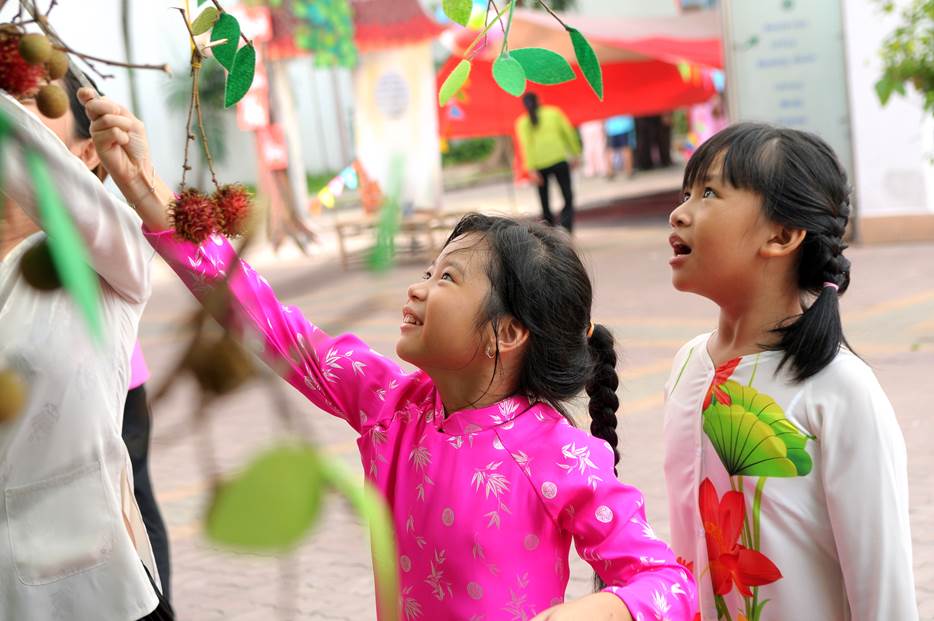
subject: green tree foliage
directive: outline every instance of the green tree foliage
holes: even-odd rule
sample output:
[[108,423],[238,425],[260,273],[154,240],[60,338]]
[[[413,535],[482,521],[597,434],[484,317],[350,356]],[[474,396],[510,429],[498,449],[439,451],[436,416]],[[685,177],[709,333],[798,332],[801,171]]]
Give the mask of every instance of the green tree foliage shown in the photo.
[[896,7],[896,3],[891,0],[886,0],[882,3],[883,11],[889,14],[899,11],[899,24],[891,34],[884,40],[880,53],[883,64],[883,73],[875,86],[880,102],[885,106],[894,92],[904,96],[909,85],[919,92],[923,99],[924,110],[934,115],[934,0],[913,0],[901,8]]

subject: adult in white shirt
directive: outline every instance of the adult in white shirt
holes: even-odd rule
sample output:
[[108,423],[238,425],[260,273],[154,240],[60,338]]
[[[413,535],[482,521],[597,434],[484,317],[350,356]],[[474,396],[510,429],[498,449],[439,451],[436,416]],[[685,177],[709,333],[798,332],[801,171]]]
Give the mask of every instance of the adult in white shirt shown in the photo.
[[[46,238],[39,230],[34,190],[26,169],[22,149],[8,140],[0,164],[0,175],[9,220],[18,208],[34,225],[17,226],[6,233],[0,256],[0,367],[12,367],[29,386],[25,410],[13,420],[0,424],[0,565],[0,621],[129,621],[174,618],[154,583],[159,581],[146,531],[134,498],[131,465],[121,435],[121,421],[130,373],[130,360],[142,311],[150,293],[149,264],[153,252],[141,233],[141,220],[131,208],[109,192],[91,170],[100,164],[92,141],[75,133],[76,116],[86,117],[75,96],[76,80],[66,80],[72,109],[61,119],[42,118],[5,94],[0,94],[0,108],[24,143],[41,154],[52,172],[52,180],[89,252],[90,264],[100,277],[100,310],[105,331],[100,343],[93,340],[76,305],[65,291],[39,292],[25,282],[18,267],[25,252]],[[23,228],[38,231],[18,241],[27,231]]]

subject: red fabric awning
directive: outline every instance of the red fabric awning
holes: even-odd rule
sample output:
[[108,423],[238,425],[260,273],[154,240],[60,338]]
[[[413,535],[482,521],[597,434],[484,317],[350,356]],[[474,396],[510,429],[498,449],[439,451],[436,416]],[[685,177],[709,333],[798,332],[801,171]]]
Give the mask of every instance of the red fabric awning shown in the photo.
[[416,0],[351,0],[354,15],[355,41],[360,51],[368,51],[396,47],[433,39],[443,32],[444,28],[428,16]]
[[[715,92],[713,84],[698,74],[697,79],[685,81],[675,65],[657,60],[604,65],[605,98],[603,102],[599,101],[585,80],[579,76],[577,80],[562,85],[550,86],[529,85],[529,89],[539,94],[543,104],[558,106],[563,110],[573,124],[578,125],[586,121],[607,118],[618,114],[649,115],[708,100]],[[480,60],[474,62],[470,78],[460,97],[454,99],[440,111],[441,135],[447,138],[462,138],[513,134],[516,119],[525,112],[521,99],[505,94],[492,79],[492,62]],[[460,60],[452,56],[438,75],[439,86]]]

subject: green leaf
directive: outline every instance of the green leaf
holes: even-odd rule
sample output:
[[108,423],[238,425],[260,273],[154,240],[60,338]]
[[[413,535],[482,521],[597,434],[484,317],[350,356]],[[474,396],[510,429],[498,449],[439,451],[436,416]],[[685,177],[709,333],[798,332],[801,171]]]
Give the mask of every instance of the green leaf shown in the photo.
[[443,0],[442,5],[445,15],[454,22],[463,26],[467,26],[472,12],[473,4],[472,0]]
[[240,549],[259,552],[283,552],[295,547],[314,524],[319,515],[322,502],[323,481],[320,460],[310,447],[302,445],[285,445],[267,451],[254,460],[240,475],[222,484],[217,490],[206,519],[206,533],[214,542]]
[[515,59],[507,55],[501,55],[494,63],[492,72],[495,80],[500,87],[506,92],[516,97],[520,96],[525,92],[527,79],[525,72],[521,64]]
[[590,44],[584,36],[577,30],[571,27],[567,27],[575,52],[578,64],[584,76],[597,96],[602,102],[604,95],[604,90],[602,70],[595,52]]
[[510,55],[520,63],[529,82],[547,85],[561,84],[572,80],[576,77],[572,68],[563,56],[550,50],[542,48],[521,48],[510,51]]
[[756,390],[750,386],[743,386],[734,381],[723,382],[720,387],[729,397],[730,405],[723,403],[714,403],[703,412],[703,427],[726,469],[730,475],[781,477],[806,476],[812,469],[813,463],[805,448],[808,437],[801,433],[786,417],[781,407],[769,396]]
[[705,410],[703,416],[703,429],[713,445],[725,468],[730,476],[761,476],[794,477],[797,473],[795,466],[787,457],[787,448],[775,435],[769,426],[761,421],[752,413],[737,405],[727,405],[718,403],[712,405]]
[[63,284],[75,300],[85,319],[94,338],[99,340],[102,335],[102,326],[100,316],[100,292],[98,275],[91,269],[89,260],[85,247],[69,214],[65,209],[60,198],[54,189],[52,178],[45,162],[39,154],[28,149],[25,154],[27,167],[35,189],[38,211],[48,238],[48,242],[54,264]]
[[233,65],[228,76],[225,91],[225,107],[228,108],[241,100],[249,90],[252,84],[255,75],[256,55],[255,49],[252,44],[248,44],[237,52]]
[[888,102],[891,96],[894,91],[895,85],[894,81],[890,75],[886,74],[875,83],[875,90],[881,105],[885,106]]
[[322,463],[322,473],[331,486],[348,500],[354,508],[367,522],[370,533],[375,579],[378,590],[377,594],[378,618],[385,621],[399,621],[399,588],[398,557],[395,534],[391,515],[385,501],[379,492],[366,483],[362,486],[342,467],[336,463]]
[[220,64],[229,71],[233,65],[237,51],[240,33],[240,26],[238,21],[231,15],[225,12],[221,14],[218,20],[212,30],[211,37],[211,41],[226,39],[226,43],[212,48],[213,54]]
[[220,14],[216,8],[212,6],[205,9],[191,24],[191,30],[194,35],[199,35],[204,33],[211,29],[218,20],[220,16]]
[[463,59],[444,81],[439,92],[439,106],[445,106],[451,98],[461,89],[471,73],[471,63],[468,59]]

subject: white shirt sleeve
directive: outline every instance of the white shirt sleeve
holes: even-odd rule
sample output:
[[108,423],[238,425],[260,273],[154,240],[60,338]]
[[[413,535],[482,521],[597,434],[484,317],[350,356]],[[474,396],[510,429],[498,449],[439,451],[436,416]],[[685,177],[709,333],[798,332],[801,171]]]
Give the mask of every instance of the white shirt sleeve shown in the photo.
[[[102,183],[79,158],[73,155],[56,135],[17,101],[5,93],[0,93],[0,110],[10,121],[23,144],[35,150],[47,163],[56,191],[61,198],[88,250],[93,269],[122,297],[132,303],[143,303],[148,299],[150,291],[149,262],[154,253],[143,236],[141,220],[132,208],[107,190]],[[8,139],[0,159],[0,190],[36,222],[41,223],[36,208],[36,196],[21,149]]]
[[816,406],[824,464],[821,470],[834,541],[842,570],[853,621],[918,620],[914,585],[909,514],[906,448],[891,403],[869,367],[852,355],[843,353],[837,358],[821,380],[810,384],[808,397]]

